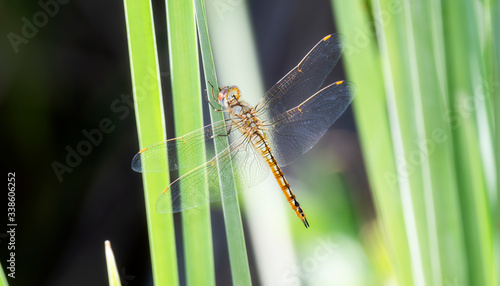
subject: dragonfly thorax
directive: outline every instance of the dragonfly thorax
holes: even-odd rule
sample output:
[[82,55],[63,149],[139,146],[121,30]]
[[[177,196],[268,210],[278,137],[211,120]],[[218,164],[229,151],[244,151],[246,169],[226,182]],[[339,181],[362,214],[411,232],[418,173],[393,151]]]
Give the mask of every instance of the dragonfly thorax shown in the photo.
[[259,118],[254,108],[247,103],[243,101],[236,101],[236,104],[231,106],[227,109],[234,123],[243,133],[247,134],[251,134],[261,129],[263,125],[263,123]]
[[263,122],[258,118],[256,110],[250,105],[241,99],[241,92],[237,86],[225,86],[219,93],[219,103],[224,107],[225,111],[229,113],[235,125],[244,134],[250,135],[256,132],[260,132],[263,126]]

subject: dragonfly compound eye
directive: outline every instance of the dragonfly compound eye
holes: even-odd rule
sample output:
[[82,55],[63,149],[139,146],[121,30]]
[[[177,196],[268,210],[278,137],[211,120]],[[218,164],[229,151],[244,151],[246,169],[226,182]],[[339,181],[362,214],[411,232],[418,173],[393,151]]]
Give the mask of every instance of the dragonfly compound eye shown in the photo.
[[240,99],[241,95],[241,93],[238,87],[236,86],[230,86],[229,89],[229,96],[231,99],[233,98],[237,100]]
[[218,95],[218,101],[221,106],[226,107],[227,107],[228,99],[227,101],[228,95],[229,87],[223,87],[225,88],[221,89]]
[[228,93],[229,89],[229,87],[224,87],[223,90],[222,88],[218,94],[218,101],[220,102],[225,99]]

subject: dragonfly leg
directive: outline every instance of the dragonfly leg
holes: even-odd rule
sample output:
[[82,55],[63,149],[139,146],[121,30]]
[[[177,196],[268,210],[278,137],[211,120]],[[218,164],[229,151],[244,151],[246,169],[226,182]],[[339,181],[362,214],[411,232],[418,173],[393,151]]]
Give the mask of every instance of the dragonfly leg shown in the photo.
[[225,110],[219,109],[217,109],[209,99],[207,93],[205,96],[206,100],[214,111],[217,112],[222,112]]
[[212,138],[221,137],[226,137],[230,135],[232,128],[232,126],[230,126],[228,131],[227,134],[214,134],[213,133]]
[[[209,99],[208,96],[208,89],[207,92],[205,95],[205,97],[207,101],[210,105],[212,109],[216,112],[224,112],[224,110],[222,109],[217,109]],[[216,96],[215,98],[214,90],[214,86],[208,80],[209,85],[211,86],[211,90],[212,98],[214,102],[218,102]]]
[[211,86],[211,90],[212,98],[214,101],[218,101],[217,100],[215,96],[213,91],[214,89],[214,87],[210,81],[208,81],[209,85]]

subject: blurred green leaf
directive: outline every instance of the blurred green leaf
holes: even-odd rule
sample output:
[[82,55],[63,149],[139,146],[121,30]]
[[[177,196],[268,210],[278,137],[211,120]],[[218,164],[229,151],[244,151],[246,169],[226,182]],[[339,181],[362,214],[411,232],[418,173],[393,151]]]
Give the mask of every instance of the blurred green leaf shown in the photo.
[[346,58],[348,75],[359,87],[355,104],[356,120],[362,139],[362,146],[367,159],[368,171],[392,264],[401,285],[496,285],[498,280],[494,256],[494,216],[498,203],[498,195],[496,163],[493,159],[499,140],[495,138],[493,118],[499,118],[494,108],[491,90],[495,91],[492,80],[488,78],[488,70],[497,70],[498,63],[493,64],[487,51],[494,51],[495,36],[490,40],[491,23],[487,20],[490,14],[489,6],[468,1],[406,1],[374,0],[368,10],[362,1],[343,2],[332,0],[341,32],[347,36]]
[[399,282],[403,285],[412,285],[412,273],[419,269],[412,269],[410,251],[414,244],[409,244],[407,227],[415,228],[414,218],[407,213],[411,199],[407,185],[400,185],[398,178],[403,175],[396,158],[401,156],[401,142],[393,140],[392,133],[395,127],[390,114],[394,109],[390,109],[386,97],[386,89],[383,76],[383,69],[373,28],[371,24],[372,18],[363,1],[332,1],[336,21],[340,31],[346,38],[346,46],[344,52],[344,61],[349,80],[357,84],[357,91],[353,103],[357,125],[360,134],[362,147],[377,209],[384,229],[386,242],[389,246],[388,251],[391,261],[398,261],[393,267],[398,275]]

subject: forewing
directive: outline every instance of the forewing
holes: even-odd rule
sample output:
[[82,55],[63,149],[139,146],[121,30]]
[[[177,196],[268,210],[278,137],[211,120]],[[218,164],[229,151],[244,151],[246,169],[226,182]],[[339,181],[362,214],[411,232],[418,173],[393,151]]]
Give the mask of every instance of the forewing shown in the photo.
[[[230,120],[221,120],[189,133],[181,137],[171,139],[148,146],[135,155],[131,164],[132,169],[137,172],[163,172],[167,171],[166,166],[169,170],[186,169],[190,169],[199,166],[201,162],[207,162],[205,149],[210,149],[214,142],[214,137],[227,135],[230,124]],[[179,164],[178,158],[182,158],[182,164]],[[201,148],[204,144],[207,148]]]
[[344,41],[342,36],[331,34],[320,41],[305,57],[299,64],[272,87],[267,92],[262,100],[258,105],[258,109],[262,111],[264,117],[271,118],[297,106],[317,91],[330,73],[340,58],[344,45]]
[[[157,202],[157,210],[161,213],[180,212],[209,202],[221,200],[221,196],[220,189],[215,182],[219,181],[223,184],[232,183],[233,169],[235,176],[241,183],[237,191],[244,190],[263,181],[268,176],[268,169],[264,160],[257,152],[246,138],[240,135],[238,140],[222,151],[211,160],[185,174],[172,182],[160,196]],[[207,184],[209,187],[207,192]]]
[[328,86],[319,91],[315,94],[296,107],[281,114],[272,119],[268,128],[268,135],[273,153],[281,167],[289,164],[302,154],[310,150],[325,133],[330,126],[335,122],[346,109],[351,102],[355,92],[355,85],[346,81],[339,81]]

